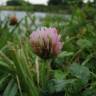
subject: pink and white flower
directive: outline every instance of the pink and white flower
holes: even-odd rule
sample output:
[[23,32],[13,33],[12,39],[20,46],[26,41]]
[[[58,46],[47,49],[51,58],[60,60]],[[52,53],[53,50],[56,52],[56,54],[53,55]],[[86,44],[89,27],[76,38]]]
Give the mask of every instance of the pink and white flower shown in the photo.
[[56,56],[57,56],[57,54],[61,51],[62,45],[61,40],[60,42],[60,37],[57,32],[56,28],[43,28],[43,29],[35,31],[32,32],[30,36],[30,42],[32,46],[34,53],[35,53],[39,56],[46,59]]

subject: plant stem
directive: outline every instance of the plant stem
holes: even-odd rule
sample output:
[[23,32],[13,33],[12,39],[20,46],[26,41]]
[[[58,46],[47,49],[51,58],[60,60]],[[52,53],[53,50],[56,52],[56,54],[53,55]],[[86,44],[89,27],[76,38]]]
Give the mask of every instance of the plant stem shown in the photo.
[[35,61],[36,65],[35,67],[36,67],[37,80],[38,86],[39,84],[39,58],[37,56]]

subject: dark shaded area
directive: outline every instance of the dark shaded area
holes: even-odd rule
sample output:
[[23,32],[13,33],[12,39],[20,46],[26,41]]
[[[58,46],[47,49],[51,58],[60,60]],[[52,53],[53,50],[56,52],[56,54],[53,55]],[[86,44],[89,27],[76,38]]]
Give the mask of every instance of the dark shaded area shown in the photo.
[[65,5],[63,6],[75,5],[82,6],[83,3],[82,0],[49,0],[48,5]]
[[[70,8],[71,6],[75,7],[73,6],[83,7],[85,4],[84,5],[83,0],[49,0],[48,3],[48,5],[53,5],[57,6],[58,5],[63,5],[64,8]],[[94,6],[95,8],[96,6],[96,0],[93,1],[95,2],[91,2],[91,1],[86,4],[88,5],[89,4],[90,6],[90,4]]]
[[50,94],[50,96],[64,96],[65,93],[63,92],[60,92],[56,93]]
[[9,0],[8,2],[7,0],[7,5],[10,6],[20,6],[25,4],[28,5],[32,5],[32,4],[23,0]]

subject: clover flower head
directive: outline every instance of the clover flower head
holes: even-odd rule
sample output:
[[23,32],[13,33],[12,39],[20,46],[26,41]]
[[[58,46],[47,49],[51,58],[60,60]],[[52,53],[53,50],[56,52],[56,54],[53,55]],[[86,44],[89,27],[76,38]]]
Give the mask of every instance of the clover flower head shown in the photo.
[[42,29],[35,31],[32,32],[30,36],[30,42],[34,52],[35,53],[42,58],[46,59],[50,59],[49,58],[57,56],[60,51],[61,51],[62,45],[61,40],[60,42],[60,37],[57,32],[56,28],[42,28]]

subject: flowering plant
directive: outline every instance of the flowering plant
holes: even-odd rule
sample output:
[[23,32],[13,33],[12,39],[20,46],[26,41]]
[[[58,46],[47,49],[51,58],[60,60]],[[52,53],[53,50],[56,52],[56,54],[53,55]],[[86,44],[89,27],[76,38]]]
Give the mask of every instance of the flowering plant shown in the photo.
[[45,59],[46,59],[56,56],[60,51],[62,47],[62,44],[60,40],[60,36],[58,34],[56,29],[54,28],[47,28],[39,30],[32,32],[32,34],[30,36],[30,40],[34,53],[35,53],[39,56]]

